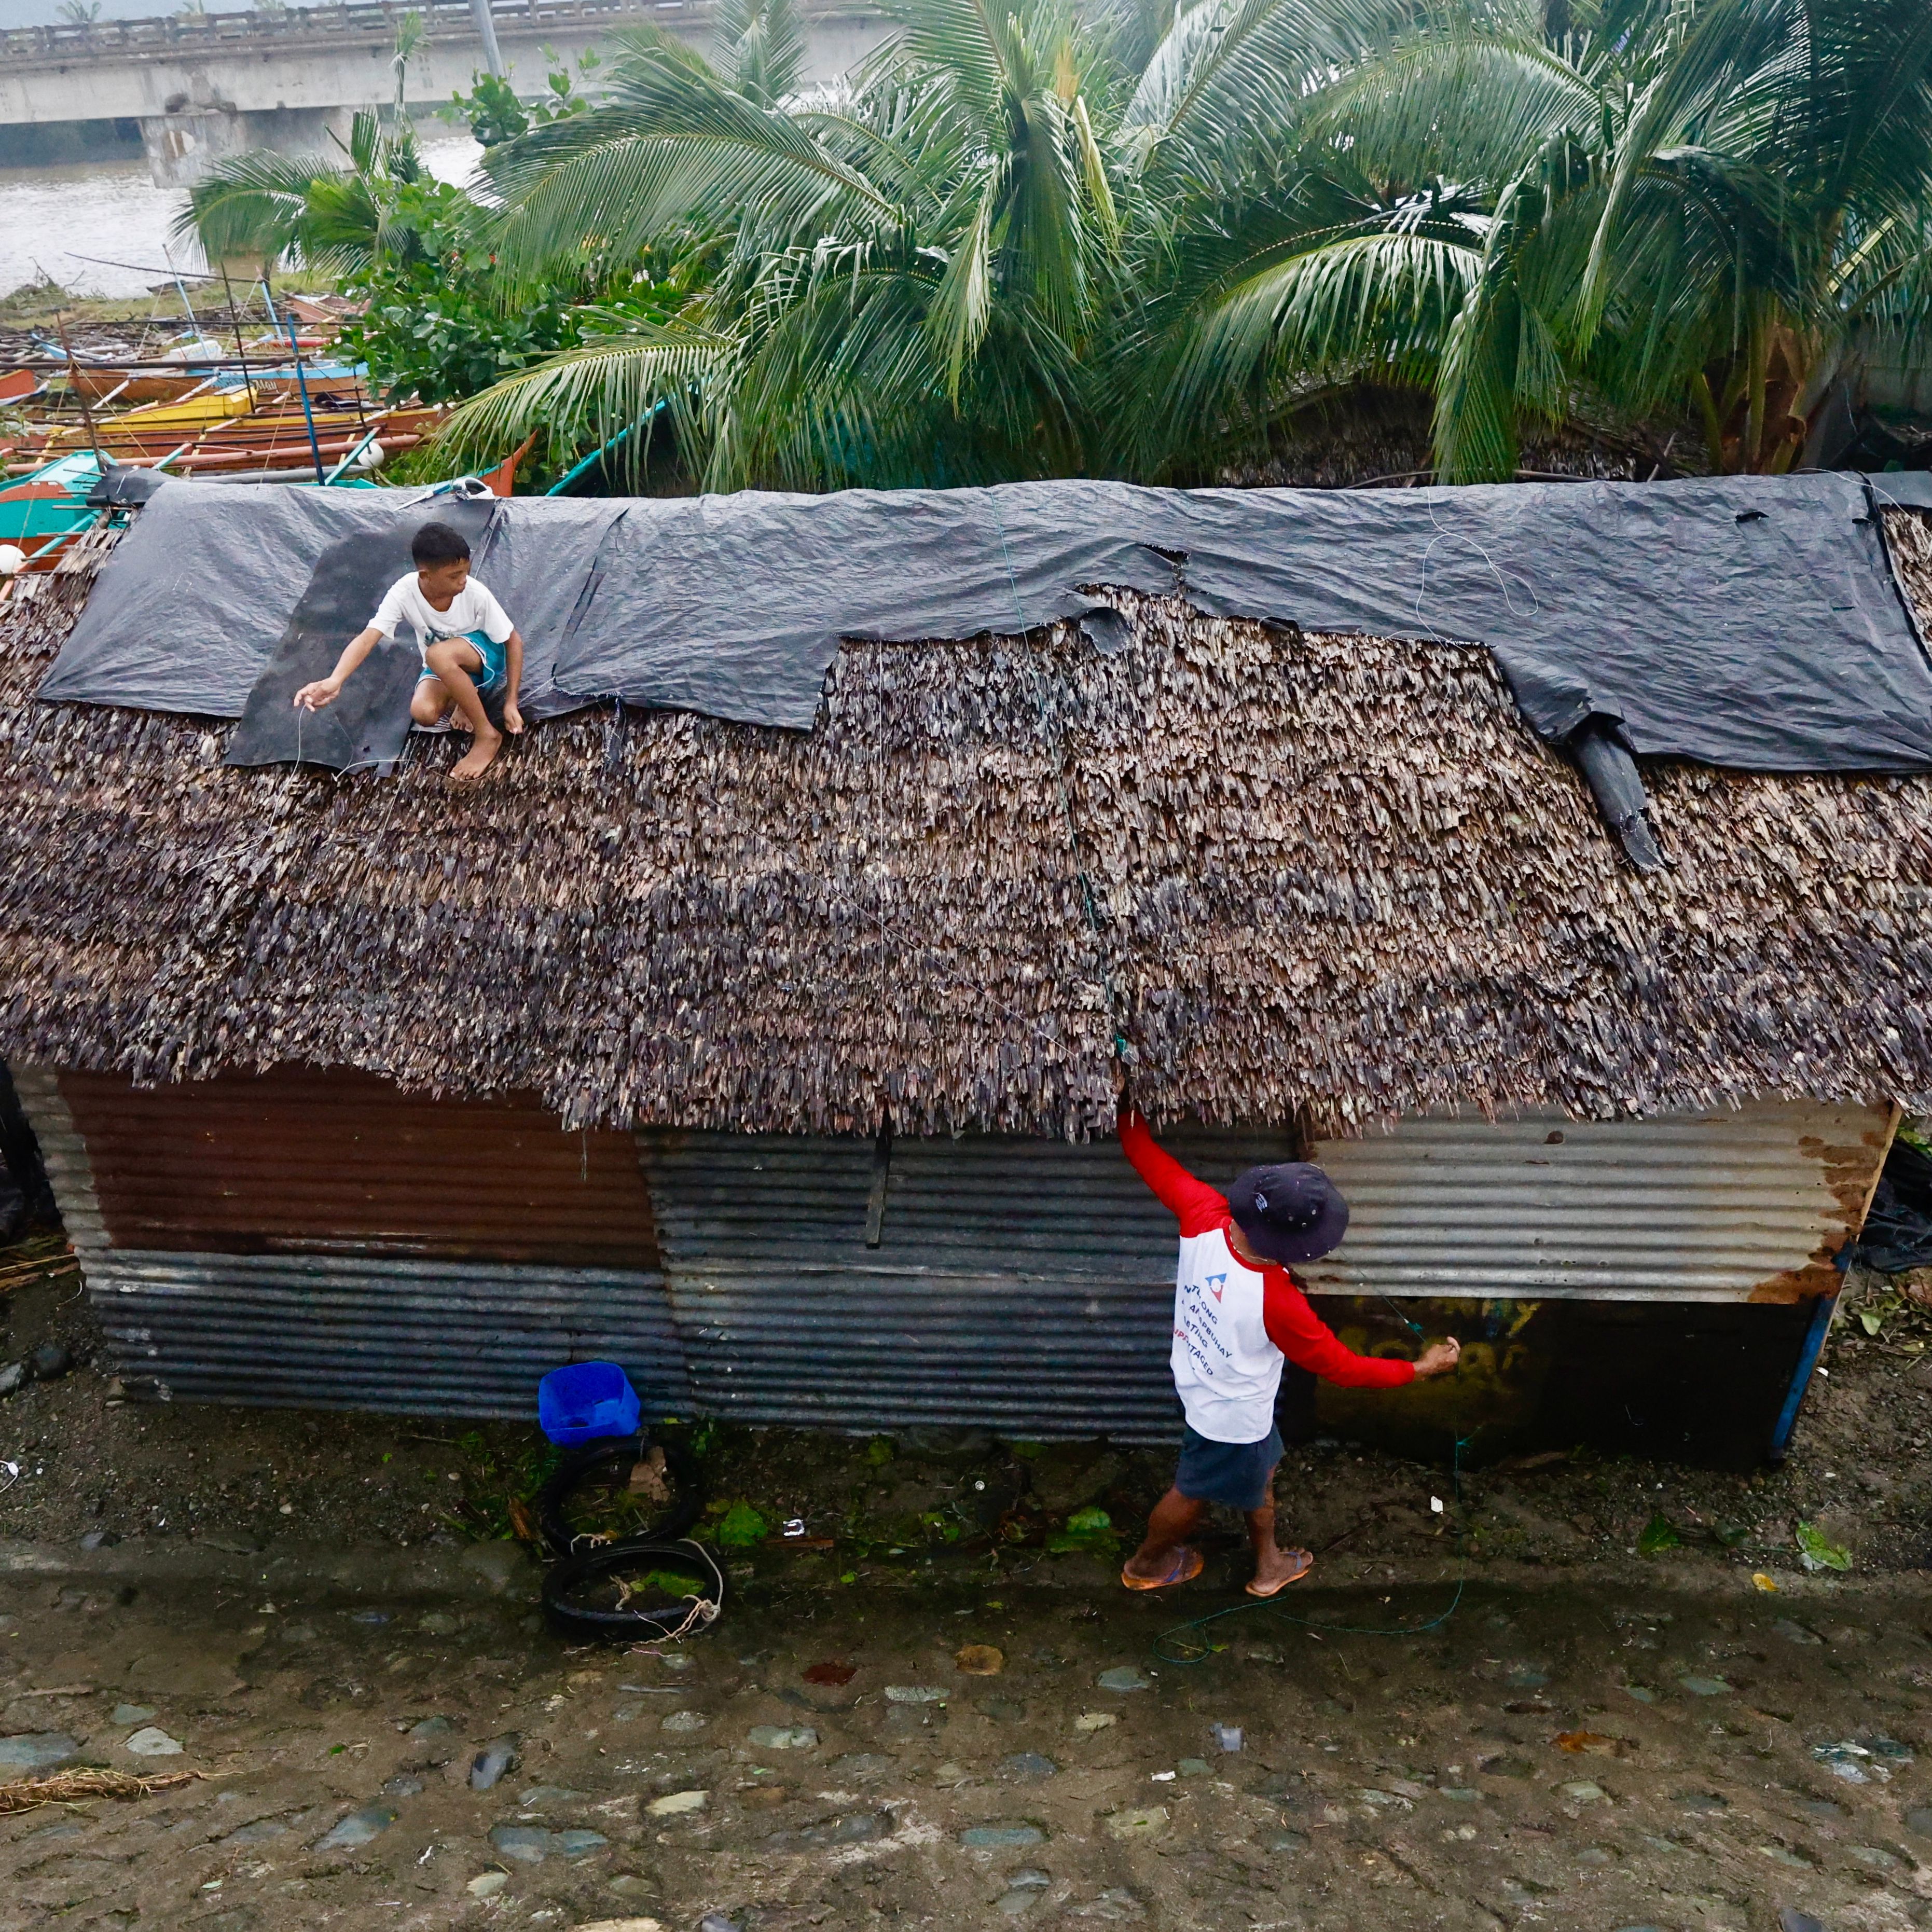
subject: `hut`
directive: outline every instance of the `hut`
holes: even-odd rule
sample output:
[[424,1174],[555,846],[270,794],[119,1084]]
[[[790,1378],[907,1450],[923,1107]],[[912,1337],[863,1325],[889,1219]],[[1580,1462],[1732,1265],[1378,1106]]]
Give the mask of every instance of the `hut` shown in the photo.
[[[1400,1310],[1460,1328],[1498,1442],[1548,1426],[1696,1452],[1787,1429],[1900,1108],[1931,1106],[1932,779],[1910,772],[1743,772],[1678,759],[1641,761],[1656,867],[1634,866],[1576,761],[1537,732],[1488,649],[1208,614],[1186,595],[1111,588],[1118,634],[1097,650],[1076,617],[951,641],[845,639],[808,730],[608,703],[536,726],[482,787],[449,788],[448,740],[415,740],[382,775],[226,763],[232,721],[37,697],[117,533],[85,539],[0,627],[0,1039],[125,1386],[134,1396],[485,1415],[529,1414],[536,1377],[566,1359],[620,1360],[654,1412],[870,1430],[926,1422],[1157,1441],[1177,1428],[1166,1366],[1172,1234],[1110,1144],[1120,1078],[1183,1157],[1211,1175],[1294,1151],[1328,1164],[1354,1206],[1350,1239],[1306,1281],[1357,1346],[1406,1347]],[[1932,526],[1895,508],[1886,530],[1902,584],[1932,604]],[[1440,1420],[1420,1393],[1396,1427]]]

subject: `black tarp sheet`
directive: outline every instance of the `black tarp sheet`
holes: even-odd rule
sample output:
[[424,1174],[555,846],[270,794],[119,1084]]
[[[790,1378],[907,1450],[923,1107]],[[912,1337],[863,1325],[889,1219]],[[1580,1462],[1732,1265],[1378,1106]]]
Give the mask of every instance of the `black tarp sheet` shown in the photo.
[[[409,568],[407,536],[426,515],[458,523],[453,499],[416,490],[341,490],[175,482],[157,494],[106,562],[88,604],[38,693],[44,698],[238,718],[285,636],[326,550],[344,537],[366,542],[326,595],[338,635],[306,629],[306,647],[290,691],[326,674],[394,579]],[[481,548],[472,538],[472,566],[516,621],[527,645],[520,707],[531,720],[581,707],[554,684],[555,654],[588,584],[602,537],[627,506],[618,500],[495,500]]]
[[[1091,586],[1183,591],[1200,608],[1318,628],[1483,644],[1494,652],[1527,718],[1544,736],[1562,740],[1589,716],[1618,720],[1635,752],[1765,771],[1932,770],[1932,670],[1907,619],[1862,479],[1846,474],[1793,477],[1372,491],[1168,491],[1082,480],[961,490],[592,501],[514,500],[500,506],[476,571],[497,594],[530,645],[530,717],[610,698],[790,728],[810,728],[838,638],[952,638],[1084,616],[1102,649],[1117,635]],[[162,491],[104,571],[87,611],[41,689],[43,697],[238,716],[323,546],[341,517],[399,516],[420,493],[255,490],[180,484]],[[238,524],[261,531],[248,584],[214,596],[206,560],[248,554]],[[318,636],[311,676],[333,661]],[[291,499],[263,519],[256,498]]]
[[435,520],[458,530],[470,544],[473,560],[487,555],[496,500],[487,498],[420,503],[375,532],[358,532],[338,538],[321,554],[272,653],[254,682],[224,761],[240,766],[306,761],[340,770],[381,764],[399,755],[412,725],[408,708],[422,664],[413,636],[379,641],[333,704],[314,712],[294,706],[296,691],[332,668],[346,641],[361,632],[387,587],[412,568],[410,542],[422,524]]
[[[583,705],[556,686],[555,652],[586,592],[602,535],[622,513],[622,504],[588,501],[562,505],[532,518],[529,506],[486,496],[463,499],[428,497],[392,517],[382,532],[340,539],[322,555],[273,654],[256,674],[225,762],[241,766],[308,761],[338,770],[384,764],[400,754],[411,728],[407,706],[422,666],[414,634],[376,646],[334,704],[319,712],[296,710],[294,692],[331,670],[344,644],[364,627],[388,586],[410,569],[410,540],[423,522],[437,520],[458,530],[470,543],[474,573],[498,593],[526,639],[526,652],[519,708],[532,721],[554,716]],[[493,699],[488,708],[500,723],[501,702]]]
[[1893,1141],[1860,1236],[1856,1258],[1862,1265],[1880,1273],[1894,1274],[1932,1264],[1932,1158],[1902,1137]]
[[1880,506],[1932,509],[1932,471],[1876,472],[1867,479]]
[[100,572],[88,602],[40,691],[40,697],[225,718],[238,718],[326,548],[343,536],[376,534],[394,524],[406,492],[169,483],[146,506]]

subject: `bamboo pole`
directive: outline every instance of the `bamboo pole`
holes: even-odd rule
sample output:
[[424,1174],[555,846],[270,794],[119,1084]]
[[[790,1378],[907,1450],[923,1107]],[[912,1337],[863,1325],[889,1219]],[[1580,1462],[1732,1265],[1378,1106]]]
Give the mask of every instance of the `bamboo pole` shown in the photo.
[[76,363],[68,334],[64,310],[56,310],[56,321],[70,373],[70,387],[79,402],[92,449],[104,472],[105,464],[92,412],[84,390],[73,379],[72,372]]

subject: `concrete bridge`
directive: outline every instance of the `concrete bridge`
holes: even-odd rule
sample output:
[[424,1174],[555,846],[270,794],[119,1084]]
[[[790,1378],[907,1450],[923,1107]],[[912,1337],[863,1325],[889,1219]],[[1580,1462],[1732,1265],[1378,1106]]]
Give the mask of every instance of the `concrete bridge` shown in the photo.
[[[344,134],[354,111],[392,99],[397,32],[407,11],[421,15],[425,32],[408,66],[408,96],[414,102],[445,102],[488,64],[470,0],[422,0],[412,8],[376,0],[350,3],[0,30],[0,127],[105,121],[137,121],[152,175],[163,185],[193,181],[220,155],[254,147],[308,152],[324,148],[329,128]],[[490,20],[514,82],[525,95],[542,92],[548,47],[574,60],[620,29],[650,21],[706,48],[712,38],[715,0],[490,0]],[[890,23],[870,0],[806,0],[808,83],[823,86],[841,76],[886,35]]]

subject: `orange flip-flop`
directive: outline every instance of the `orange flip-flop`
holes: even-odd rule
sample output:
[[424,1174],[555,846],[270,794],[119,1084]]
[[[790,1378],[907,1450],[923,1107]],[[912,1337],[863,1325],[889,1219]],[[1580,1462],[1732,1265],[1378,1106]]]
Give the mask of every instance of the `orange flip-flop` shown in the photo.
[[1203,1569],[1204,1559],[1198,1551],[1182,1544],[1174,1549],[1166,1573],[1157,1579],[1144,1579],[1133,1576],[1124,1566],[1121,1574],[1122,1583],[1130,1590],[1153,1591],[1184,1583],[1198,1576]]
[[1290,1574],[1266,1586],[1252,1580],[1246,1587],[1247,1594],[1262,1599],[1271,1598],[1294,1583],[1303,1580],[1312,1569],[1314,1559],[1312,1553],[1304,1550],[1289,1550],[1282,1553],[1298,1561],[1298,1565]]

